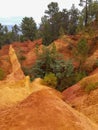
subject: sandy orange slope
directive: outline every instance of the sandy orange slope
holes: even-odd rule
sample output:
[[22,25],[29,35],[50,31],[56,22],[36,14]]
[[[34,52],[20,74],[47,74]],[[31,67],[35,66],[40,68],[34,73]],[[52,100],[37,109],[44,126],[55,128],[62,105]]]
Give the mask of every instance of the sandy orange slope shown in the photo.
[[76,111],[68,105],[52,92],[53,91],[48,89],[44,89],[33,93],[27,98],[23,101],[17,105],[8,109],[9,110],[1,110],[0,113],[0,129],[3,130],[43,130],[98,130],[98,126],[97,126],[88,119],[88,118]]

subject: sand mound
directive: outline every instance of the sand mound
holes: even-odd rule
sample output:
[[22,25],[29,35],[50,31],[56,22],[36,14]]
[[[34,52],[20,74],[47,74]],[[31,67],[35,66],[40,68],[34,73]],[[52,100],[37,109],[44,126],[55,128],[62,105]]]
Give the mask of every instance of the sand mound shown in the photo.
[[43,90],[38,91],[33,93],[23,101],[16,106],[8,109],[9,110],[1,110],[0,113],[0,129],[9,130],[7,129],[14,130],[54,130],[94,130],[98,130],[98,127],[87,118],[83,115],[73,109],[52,92],[52,90],[43,89]]

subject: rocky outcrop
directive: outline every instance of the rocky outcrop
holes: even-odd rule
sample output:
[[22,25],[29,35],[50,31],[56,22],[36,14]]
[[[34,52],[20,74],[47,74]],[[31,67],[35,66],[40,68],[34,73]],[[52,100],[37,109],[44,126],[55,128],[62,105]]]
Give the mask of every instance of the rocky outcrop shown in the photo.
[[21,68],[21,66],[19,62],[16,54],[15,51],[11,45],[10,44],[9,51],[9,55],[10,69],[10,74],[7,75],[5,80],[4,81],[0,81],[0,84],[4,84],[4,82],[13,82],[18,81],[24,78],[25,78],[25,76]]
[[[25,76],[22,70],[21,69],[21,67],[15,52],[15,50],[12,48],[12,46],[10,46],[10,48],[9,48],[9,58],[10,58],[10,61],[12,66],[12,73],[10,75],[7,76],[8,79],[7,80],[9,80],[12,79],[16,81],[16,80],[20,80],[26,77]],[[14,78],[14,79],[13,79]]]
[[27,96],[30,94],[30,89],[29,91],[30,84],[30,80],[28,76],[26,78],[21,68],[21,66],[17,58],[15,51],[12,46],[10,46],[9,51],[9,55],[11,67],[11,73],[7,76],[5,80],[1,81],[0,82],[0,109],[1,107],[3,108],[7,106],[10,106],[17,103],[17,102],[22,100]]
[[[20,60],[22,68],[23,67],[30,67],[35,63],[36,57],[35,50],[36,46],[41,46],[42,44],[42,39],[39,39],[32,42],[33,41],[26,41],[22,43],[20,42],[15,42],[11,44],[13,48],[18,55],[19,56],[18,58],[24,57],[24,60]],[[10,45],[6,45],[1,47],[3,48],[0,50],[0,67],[5,71],[5,75],[7,75],[11,73],[11,65],[9,57],[9,51]]]
[[53,89],[46,86],[42,85],[42,80],[39,78],[34,81],[31,84],[29,77],[24,75],[21,69],[21,65],[19,63],[16,55],[14,49],[10,45],[9,51],[9,55],[12,68],[12,72],[9,74],[5,80],[0,82],[0,130],[51,130],[69,130],[67,129],[74,130],[98,130],[98,126],[95,124],[88,118],[82,114],[72,108],[62,100],[62,94]]
[[3,111],[2,109],[0,112],[0,129],[3,130],[3,129],[6,130],[10,129],[11,130],[29,130],[27,129],[34,130],[74,130],[98,130],[98,126],[97,126],[92,122],[85,116],[72,108],[59,98],[59,97],[51,91],[53,90],[48,88],[49,89],[42,89],[38,91],[34,92],[29,96],[17,105],[8,109],[8,110]]
[[[98,73],[94,73],[96,74],[93,74],[81,80],[80,82],[73,86],[65,90],[63,93],[64,98],[65,102],[66,102],[72,107],[80,112],[81,112],[91,119],[94,122],[98,124],[98,87],[97,85],[95,90],[94,88],[93,90],[94,84],[98,82]],[[85,92],[85,88],[83,87],[91,87],[87,89],[90,90],[88,89],[92,89],[92,90],[88,92],[90,93]]]

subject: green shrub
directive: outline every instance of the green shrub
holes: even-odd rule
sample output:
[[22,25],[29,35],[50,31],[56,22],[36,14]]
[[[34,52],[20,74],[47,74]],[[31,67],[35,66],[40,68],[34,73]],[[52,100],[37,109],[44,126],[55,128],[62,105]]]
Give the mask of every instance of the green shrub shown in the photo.
[[98,67],[98,59],[96,59],[95,64],[96,67]]
[[74,81],[75,83],[79,82],[82,78],[86,77],[87,75],[85,71],[81,71],[79,72],[75,72],[74,75]]
[[32,68],[30,67],[31,68],[23,67],[22,66],[22,70],[27,77],[29,75],[30,76],[30,80],[33,81],[34,77],[32,72]]
[[56,88],[57,84],[57,78],[54,73],[48,73],[50,74],[46,74],[43,80],[44,84],[50,86],[54,88]]
[[53,86],[57,89],[57,90],[62,91],[67,88],[71,86],[76,83],[84,77],[86,76],[86,73],[83,71],[75,72],[73,64],[71,59],[67,60],[64,60],[62,56],[57,52],[56,47],[54,44],[52,46],[48,48],[49,47],[44,47],[41,52],[38,52],[37,55],[38,58],[35,63],[31,68],[23,68],[23,70],[26,75],[30,75],[30,79],[32,80],[36,78],[41,78],[45,80],[48,85]]
[[34,78],[39,78],[37,77],[44,78],[46,74],[52,73],[55,74],[56,78],[57,76],[57,84],[56,89],[60,90],[60,91],[64,90],[64,87],[65,89],[67,85],[69,88],[70,84],[71,81],[68,82],[67,80],[65,83],[65,79],[70,78],[73,74],[74,68],[71,60],[63,60],[62,56],[58,53],[54,44],[52,44],[54,45],[50,47],[52,48],[46,48],[48,47],[43,48],[42,53],[38,55],[38,59],[37,59],[35,64],[32,67],[32,71],[31,69]]
[[0,80],[3,80],[5,76],[5,73],[1,67],[0,69]]
[[20,62],[21,61],[26,60],[26,57],[22,55],[19,57]]
[[26,60],[26,56],[24,55],[23,55],[25,51],[23,50],[19,47],[17,47],[17,49],[16,53],[17,57],[20,62],[24,60]]
[[93,90],[95,90],[98,86],[98,82],[94,83],[89,83],[85,88],[85,92],[89,93]]
[[81,81],[80,82],[81,87],[83,88],[85,92],[90,93],[92,90],[97,89],[98,85],[98,82],[95,82],[95,79],[91,78],[86,78]]
[[88,54],[89,47],[88,46],[87,42],[85,38],[81,38],[77,45],[77,50],[80,55],[85,56]]
[[81,38],[79,42],[78,42],[76,46],[73,50],[73,54],[76,61],[77,62],[78,60],[79,66],[79,71],[83,71],[84,64],[88,55],[89,49],[89,47],[86,39],[85,38]]
[[[70,75],[70,76],[67,77],[66,74],[63,78],[62,76],[62,80],[59,81],[61,81],[60,86],[59,88],[58,86],[58,90],[62,91],[67,88],[75,84],[81,80],[82,78],[86,77],[86,73],[83,71],[84,72],[80,72],[76,71],[78,72],[73,71]],[[71,66],[71,65],[70,64],[70,66]]]

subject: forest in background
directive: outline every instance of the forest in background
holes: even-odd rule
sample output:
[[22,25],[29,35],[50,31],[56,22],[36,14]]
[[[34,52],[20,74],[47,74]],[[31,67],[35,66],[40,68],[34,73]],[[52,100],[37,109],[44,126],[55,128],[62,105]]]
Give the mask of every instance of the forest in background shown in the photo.
[[71,9],[67,10],[66,8],[61,11],[59,10],[59,6],[57,2],[52,2],[47,6],[48,8],[49,9],[45,10],[45,15],[41,18],[41,22],[38,28],[37,25],[35,21],[32,17],[24,17],[21,22],[20,26],[19,26],[16,24],[13,26],[11,31],[8,31],[8,30],[7,26],[2,26],[4,25],[0,24],[0,49],[3,45],[8,44],[9,44],[16,41],[24,42],[23,41],[31,40],[32,41],[36,39],[42,38],[43,42],[44,45],[48,45],[53,41],[57,39],[58,39],[58,37],[65,34],[68,35],[73,35],[78,33],[87,28],[92,22],[96,21],[97,24],[98,22],[98,1],[88,0],[85,1],[81,0],[80,1],[80,6],[83,6],[83,8],[80,12],[80,10],[76,8],[74,4],[72,5]]
[[[67,10],[68,9],[64,9],[61,11],[59,10],[59,6],[57,2],[52,2],[47,6],[48,8],[49,9],[45,10],[45,15],[41,18],[41,22],[39,27],[37,27],[37,25],[32,17],[24,17],[19,27],[16,23],[12,28],[12,31],[8,31],[8,30],[7,26],[4,26],[0,24],[0,44],[1,50],[5,44],[6,45],[16,42],[33,41],[37,39],[42,39],[42,40],[41,44],[46,45],[41,48],[40,47],[41,46],[36,44],[35,50],[36,50],[36,58],[37,56],[35,63],[32,63],[31,66],[22,66],[22,68],[25,74],[30,76],[31,81],[39,77],[43,79],[45,83],[57,89],[58,90],[62,91],[68,87],[69,87],[78,82],[83,78],[89,75],[94,69],[98,67],[98,58],[92,60],[90,64],[86,64],[86,60],[87,62],[89,56],[94,53],[93,49],[97,47],[98,37],[96,30],[98,27],[98,1],[88,0],[84,1],[80,0],[80,6],[83,6],[83,9],[81,11],[76,8],[75,5],[72,5],[71,9]],[[57,51],[56,44],[53,42],[61,37],[66,45],[63,56],[60,55],[63,53],[59,51],[59,48]],[[23,54],[24,50],[21,50],[21,47],[19,47],[17,52],[17,56],[20,62],[20,63],[24,62],[28,59],[27,55]],[[5,77],[4,73],[5,71],[1,66],[0,71],[0,78],[2,81]],[[71,55],[65,59],[62,57],[65,55],[69,53]],[[66,36],[70,36],[70,42],[68,42]],[[73,36],[73,42],[71,42],[72,38]],[[96,25],[97,26],[93,26],[91,25]],[[89,35],[89,38],[86,36]],[[77,36],[76,34],[78,34],[78,38]],[[41,53],[39,50],[41,49]],[[93,86],[95,85],[90,85]]]

